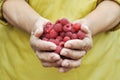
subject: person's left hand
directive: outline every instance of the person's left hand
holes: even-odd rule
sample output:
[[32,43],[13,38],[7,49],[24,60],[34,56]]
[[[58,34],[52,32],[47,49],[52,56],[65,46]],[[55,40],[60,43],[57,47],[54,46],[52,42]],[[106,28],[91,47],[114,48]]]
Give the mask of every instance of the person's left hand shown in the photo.
[[61,55],[66,57],[69,59],[63,59],[62,64],[61,62],[61,67],[59,67],[59,71],[62,72],[66,72],[73,68],[79,67],[81,63],[81,59],[87,52],[92,46],[92,35],[90,30],[87,26],[87,25],[78,20],[79,21],[75,21],[74,23],[78,23],[82,24],[81,27],[81,28],[86,34],[85,38],[83,40],[77,39],[67,41],[64,46],[66,47],[64,48],[63,48],[60,54]]

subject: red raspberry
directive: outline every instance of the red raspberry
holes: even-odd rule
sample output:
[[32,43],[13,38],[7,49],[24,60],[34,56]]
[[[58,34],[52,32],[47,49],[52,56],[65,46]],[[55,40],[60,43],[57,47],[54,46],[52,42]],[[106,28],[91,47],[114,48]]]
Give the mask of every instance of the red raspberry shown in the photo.
[[76,33],[73,33],[72,35],[72,39],[77,39],[78,38]]
[[57,39],[49,39],[49,41],[55,43],[57,45],[59,45],[59,40]]
[[59,46],[64,47],[64,43],[66,42],[61,41],[59,44]]
[[49,39],[49,41],[55,43],[55,39]]
[[63,40],[65,42],[71,39],[69,38],[71,37],[66,36],[65,36]]
[[74,33],[76,33],[76,30],[72,28],[71,32]]
[[72,38],[72,34],[74,33],[70,32],[66,32],[65,36],[67,36],[71,38]]
[[47,22],[45,26],[48,26],[53,24],[51,22]]
[[73,30],[77,31],[80,30],[81,25],[78,23],[76,23],[72,25]]
[[48,39],[50,38],[50,34],[46,33],[45,35],[44,33],[44,37]]
[[67,25],[63,26],[63,30],[66,32],[73,30],[72,29],[72,28],[71,24],[65,24]]
[[53,28],[50,32],[50,38],[55,38],[59,35],[58,34]]
[[[65,18],[57,20],[55,24],[53,24],[49,22],[44,26],[44,30],[43,34],[40,38],[43,40],[52,42],[56,44],[57,46],[57,47],[55,51],[55,52],[59,54],[63,47],[64,47],[64,43],[69,40],[74,39],[84,39],[86,34],[82,31],[80,31],[81,25],[78,23],[72,24]],[[70,58],[64,57],[60,55],[63,59],[67,59],[65,58],[69,59]]]
[[56,50],[54,51],[59,54],[61,52],[62,48],[61,46],[57,46]]
[[61,23],[61,20],[59,19],[54,23],[56,24]]
[[45,25],[44,30],[45,31],[43,32],[48,33],[52,30],[53,26],[53,24],[49,22]]
[[85,33],[81,31],[80,30],[77,34],[78,38],[82,40],[83,39],[85,38]]
[[63,40],[62,36],[57,36],[56,40],[57,38],[60,42],[61,41]]
[[60,21],[60,22],[63,26],[70,23],[66,18],[62,18]]
[[60,23],[58,23],[54,25],[54,30],[57,32],[61,32],[62,30],[62,24]]
[[55,40],[55,44],[58,45],[59,45],[60,42],[59,39],[56,38]]
[[65,32],[61,32],[60,35],[62,37],[66,36],[65,35]]

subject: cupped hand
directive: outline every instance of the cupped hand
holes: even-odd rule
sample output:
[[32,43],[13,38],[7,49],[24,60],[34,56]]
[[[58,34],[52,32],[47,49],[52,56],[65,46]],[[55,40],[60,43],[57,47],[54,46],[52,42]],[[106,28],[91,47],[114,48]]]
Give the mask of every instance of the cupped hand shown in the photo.
[[54,67],[62,65],[61,64],[61,59],[59,55],[55,53],[54,52],[55,48],[56,50],[56,45],[54,43],[42,40],[39,38],[41,37],[43,33],[44,26],[47,22],[51,22],[49,20],[43,19],[38,19],[35,24],[34,26],[35,26],[32,31],[31,33],[30,42],[32,48],[36,54],[36,55],[39,59],[44,67]]
[[87,52],[89,50],[92,48],[92,35],[90,30],[88,26],[87,27],[87,23],[86,25],[83,21],[80,20],[78,20],[73,23],[80,23],[81,25],[81,30],[85,32],[86,36],[85,37],[83,40],[77,39],[70,40],[68,41],[64,44],[65,48],[63,48],[60,54],[61,55],[67,57],[67,58],[62,61],[61,66],[59,69],[60,72],[66,72],[72,69],[73,68],[79,67],[81,63],[81,59]]

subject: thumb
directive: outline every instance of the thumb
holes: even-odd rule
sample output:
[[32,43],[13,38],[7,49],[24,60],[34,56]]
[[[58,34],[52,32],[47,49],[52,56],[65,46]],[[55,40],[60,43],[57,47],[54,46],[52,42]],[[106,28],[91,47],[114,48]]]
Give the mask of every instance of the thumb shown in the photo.
[[39,37],[43,34],[43,30],[44,26],[48,21],[49,20],[44,20],[39,18],[35,23],[32,31],[31,34],[35,36],[35,37]]
[[85,32],[86,33],[90,33],[89,27],[86,25],[81,23],[81,30]]

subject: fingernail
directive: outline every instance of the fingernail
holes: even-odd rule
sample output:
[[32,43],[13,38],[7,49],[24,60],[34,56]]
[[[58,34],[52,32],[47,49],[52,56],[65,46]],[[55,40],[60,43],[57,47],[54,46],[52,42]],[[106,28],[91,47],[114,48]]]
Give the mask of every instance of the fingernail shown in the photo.
[[35,32],[35,36],[38,37],[40,36],[40,30],[38,28]]
[[69,66],[69,65],[68,61],[67,64],[66,62],[64,66]]
[[39,30],[40,29],[35,30],[35,34],[36,34],[40,31]]
[[55,50],[57,48],[54,46],[50,46],[50,49]]
[[85,29],[87,29],[88,31],[88,26],[87,25],[83,25]]
[[85,56],[85,53],[81,53],[81,57]]
[[67,52],[62,52],[61,55],[65,56],[66,54],[67,56]]
[[56,56],[51,57],[55,60],[59,60],[60,58]]
[[61,68],[60,67],[59,72],[63,73],[65,71]]
[[86,53],[82,53],[83,57]]

